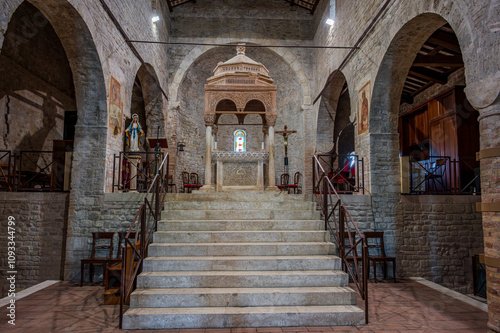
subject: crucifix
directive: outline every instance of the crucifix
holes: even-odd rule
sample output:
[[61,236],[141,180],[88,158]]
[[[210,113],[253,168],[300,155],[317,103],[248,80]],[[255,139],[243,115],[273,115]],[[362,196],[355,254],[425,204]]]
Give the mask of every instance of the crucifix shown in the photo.
[[282,134],[284,139],[284,147],[285,153],[284,162],[285,170],[288,165],[288,138],[290,134],[297,133],[297,131],[288,131],[287,129],[287,125],[285,125],[283,131],[277,131],[274,133],[278,134]]

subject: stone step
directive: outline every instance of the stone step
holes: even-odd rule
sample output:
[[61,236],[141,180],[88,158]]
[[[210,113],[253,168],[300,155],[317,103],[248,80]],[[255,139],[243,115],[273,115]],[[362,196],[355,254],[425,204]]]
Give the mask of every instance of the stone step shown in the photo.
[[142,272],[138,277],[137,284],[137,288],[263,288],[316,287],[346,287],[348,282],[348,275],[342,271],[334,270],[322,270],[318,271],[208,271],[156,272]]
[[213,219],[215,220],[163,220],[158,222],[158,231],[183,231],[187,230],[194,231],[233,231],[235,230],[246,231],[292,230],[324,230],[324,221],[318,219],[314,220],[237,220],[233,219],[229,220]]
[[236,254],[244,256],[274,256],[287,255],[291,256],[296,255],[326,255],[335,253],[335,247],[333,243],[327,242],[268,242],[266,243],[258,242],[252,243],[154,243],[149,246],[148,255],[153,257],[168,256],[230,256]]
[[179,288],[157,289],[137,289],[131,294],[130,307],[145,307],[156,308],[167,307],[171,308],[192,307],[243,307],[266,306],[294,306],[317,305],[356,305],[356,294],[354,290],[348,287],[297,287],[295,288]]
[[164,204],[165,210],[306,210],[315,209],[316,205],[312,202],[300,201],[169,201]]
[[320,219],[320,212],[313,210],[231,210],[173,210],[171,211],[164,211],[162,214],[162,219],[169,220],[223,220],[236,218],[240,220],[295,220]]
[[340,258],[336,256],[327,256],[324,255],[320,256],[235,256],[179,257],[148,257],[144,262],[144,272],[163,271],[288,271],[311,270],[336,270],[341,269],[341,265]]
[[123,317],[123,329],[162,329],[205,328],[268,327],[324,326],[345,325],[364,325],[364,313],[360,308],[350,305],[339,305],[337,306],[296,306],[246,307],[206,307],[184,308],[131,308],[126,311]]
[[197,191],[193,191],[193,193],[185,193],[167,194],[166,201],[222,201],[233,202],[248,201],[259,202],[263,201],[270,202],[270,201],[277,202],[291,201],[296,202],[304,201],[313,202],[311,194],[289,194],[281,192],[257,191],[241,191],[219,192]]
[[206,243],[237,242],[323,242],[327,240],[327,231],[306,230],[300,231],[286,231],[203,231],[159,231],[154,234],[154,243],[193,243],[202,242]]

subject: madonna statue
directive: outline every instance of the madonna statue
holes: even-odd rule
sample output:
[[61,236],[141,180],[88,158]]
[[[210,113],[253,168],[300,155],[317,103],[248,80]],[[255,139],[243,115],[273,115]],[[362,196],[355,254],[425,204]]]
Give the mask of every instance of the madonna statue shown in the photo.
[[143,145],[143,141],[144,133],[139,123],[139,118],[137,114],[133,114],[132,121],[129,126],[125,131],[126,139],[126,144],[129,148],[129,151],[136,152],[140,151],[140,147]]

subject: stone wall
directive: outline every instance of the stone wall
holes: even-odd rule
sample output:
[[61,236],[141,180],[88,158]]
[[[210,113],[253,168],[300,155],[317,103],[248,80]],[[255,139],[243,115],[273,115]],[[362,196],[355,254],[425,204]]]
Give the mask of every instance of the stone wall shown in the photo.
[[[397,207],[398,212],[395,236],[385,232],[384,237],[385,246],[396,250],[390,256],[396,256],[397,262],[397,276],[402,277],[422,277],[451,289],[465,294],[472,293],[473,288],[472,267],[472,255],[484,253],[483,236],[481,213],[476,212],[476,203],[481,201],[480,196],[434,196],[401,195]],[[387,231],[386,222],[374,219],[374,213],[372,207],[372,202],[375,198],[369,195],[341,195],[342,201],[349,211],[361,232],[370,231]],[[393,268],[389,267],[389,274]]]
[[462,293],[472,293],[473,288],[472,265],[472,258],[474,254],[484,253],[483,236],[481,213],[476,212],[476,203],[481,201],[480,196],[416,196],[402,195],[400,202],[400,211],[397,224],[396,240],[398,271],[401,277],[422,277]]
[[7,246],[8,242],[8,217],[12,215],[15,219],[15,235],[16,268],[17,272],[16,287],[23,289],[47,280],[56,280],[63,279],[64,250],[65,246],[68,199],[68,193],[14,193],[0,192],[0,214],[1,218],[0,249],[1,256],[0,261],[0,283],[1,297],[5,297],[9,288],[6,280],[8,268]]

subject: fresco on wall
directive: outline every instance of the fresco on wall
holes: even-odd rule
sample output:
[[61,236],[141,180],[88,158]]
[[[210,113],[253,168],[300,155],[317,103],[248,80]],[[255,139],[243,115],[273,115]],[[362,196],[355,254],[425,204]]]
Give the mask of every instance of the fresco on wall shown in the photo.
[[369,80],[358,92],[358,135],[365,133],[368,129],[369,125],[369,116],[371,96],[371,83]]
[[109,125],[114,135],[120,134],[122,131],[123,105],[121,98],[121,84],[113,77],[111,77],[110,93],[109,112]]

